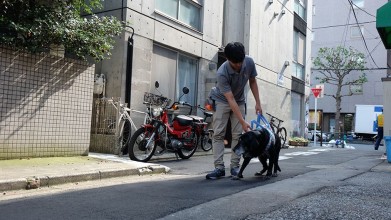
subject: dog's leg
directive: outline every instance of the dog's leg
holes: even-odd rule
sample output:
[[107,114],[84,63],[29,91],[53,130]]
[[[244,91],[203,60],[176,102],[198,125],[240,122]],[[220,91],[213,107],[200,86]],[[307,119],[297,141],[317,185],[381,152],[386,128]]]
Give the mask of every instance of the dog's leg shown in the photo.
[[252,158],[245,157],[247,158],[244,158],[242,165],[241,165],[239,173],[238,172],[237,176],[233,176],[232,179],[237,180],[240,178],[243,178],[243,174],[242,174],[244,170],[249,163],[251,159]]
[[268,169],[267,158],[263,156],[259,156],[258,158],[261,163],[263,167],[264,168],[260,171],[255,173],[254,175],[257,176],[262,176],[267,170]]
[[271,154],[269,158],[269,165],[268,167],[266,176],[270,177],[271,175],[272,177],[272,173],[273,167],[275,164],[275,157],[274,152],[272,153],[271,151]]
[[279,158],[279,154],[282,146],[281,144],[281,140],[276,134],[275,138],[276,136],[275,152],[276,152],[275,156],[274,161],[273,167],[274,165],[274,171],[273,176],[276,177],[278,175],[277,172],[278,171],[282,172],[281,171],[281,170],[278,163]]

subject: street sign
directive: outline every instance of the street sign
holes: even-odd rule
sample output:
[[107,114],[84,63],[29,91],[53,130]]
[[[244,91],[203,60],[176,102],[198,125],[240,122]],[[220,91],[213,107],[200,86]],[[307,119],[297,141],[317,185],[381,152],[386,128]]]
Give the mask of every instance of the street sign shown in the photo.
[[316,87],[314,88],[318,88],[322,89],[320,93],[317,98],[323,98],[324,96],[325,89],[324,88],[324,84],[319,84],[314,86]]
[[316,99],[317,97],[318,99],[318,97],[322,90],[321,88],[311,88],[312,91]]

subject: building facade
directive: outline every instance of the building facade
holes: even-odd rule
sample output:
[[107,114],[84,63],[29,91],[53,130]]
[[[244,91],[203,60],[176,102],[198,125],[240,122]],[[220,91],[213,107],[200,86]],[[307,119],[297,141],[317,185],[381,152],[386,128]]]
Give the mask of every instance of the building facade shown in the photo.
[[[143,92],[157,92],[154,87],[155,80],[160,83],[159,92],[173,100],[177,100],[184,85],[190,89],[190,93],[181,99],[195,105],[203,105],[211,87],[215,85],[217,68],[224,60],[222,53],[225,44],[234,41],[241,41],[246,49],[246,54],[254,58],[258,74],[257,78],[263,110],[283,120],[289,136],[303,136],[306,128],[306,108],[308,114],[308,105],[310,70],[311,38],[311,19],[312,1],[248,0],[244,1],[234,0],[158,0],[150,1],[134,0],[115,1],[104,1],[104,10],[100,14],[116,16],[127,22],[129,27],[123,35],[118,37],[112,58],[96,65],[96,75],[104,74],[106,81],[105,97],[120,97],[133,108],[143,110]],[[256,119],[254,106],[255,102],[248,88],[247,103],[247,121]]]
[[[363,86],[358,88],[353,86],[348,87],[342,91],[346,94],[352,92],[353,96],[347,96],[342,98],[341,109],[341,117],[339,122],[335,122],[335,114],[336,110],[335,99],[329,96],[325,96],[317,100],[317,108],[321,113],[323,120],[320,120],[321,128],[324,132],[334,132],[335,123],[342,125],[341,130],[336,132],[347,132],[354,131],[355,109],[356,105],[383,105],[383,88],[381,78],[386,76],[387,70],[383,69],[387,66],[387,52],[383,45],[376,28],[376,10],[386,3],[387,0],[376,1],[364,0],[341,1],[337,0],[324,1],[320,0],[313,0],[313,28],[312,57],[316,57],[320,48],[325,47],[332,47],[343,46],[347,48],[351,47],[365,54],[366,60],[366,68],[365,72],[368,80]],[[335,94],[335,87],[325,83],[324,88],[324,94]],[[311,81],[311,87],[314,87],[320,83],[315,79],[317,70],[313,70]],[[314,110],[314,96],[310,97],[310,108]],[[353,77],[359,72],[353,71],[349,74]]]

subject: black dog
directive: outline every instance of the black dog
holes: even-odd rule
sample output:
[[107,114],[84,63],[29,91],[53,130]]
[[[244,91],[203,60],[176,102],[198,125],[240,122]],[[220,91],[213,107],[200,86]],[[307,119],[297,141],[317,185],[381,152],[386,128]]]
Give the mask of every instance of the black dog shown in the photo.
[[[261,130],[253,130],[245,133],[240,136],[238,143],[234,148],[234,152],[238,155],[243,155],[244,160],[242,165],[238,174],[234,179],[243,178],[242,174],[244,170],[249,163],[252,158],[258,157],[263,166],[263,169],[255,174],[257,176],[261,175],[267,171],[266,177],[277,176],[277,171],[282,172],[278,164],[279,155],[281,148],[281,141],[279,137],[275,134],[271,132],[264,128],[259,129]],[[269,166],[267,163],[267,159],[269,159]],[[272,171],[274,166],[274,172]],[[273,134],[274,138],[272,136]]]

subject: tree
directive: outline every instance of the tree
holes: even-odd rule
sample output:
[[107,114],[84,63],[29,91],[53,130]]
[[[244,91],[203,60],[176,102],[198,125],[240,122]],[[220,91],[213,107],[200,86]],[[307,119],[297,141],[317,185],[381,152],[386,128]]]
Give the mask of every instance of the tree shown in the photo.
[[362,86],[367,80],[366,74],[363,72],[365,63],[364,54],[350,47],[348,49],[341,46],[334,48],[327,48],[329,47],[319,48],[318,55],[313,62],[315,69],[313,70],[317,70],[315,79],[323,84],[327,84],[334,89],[328,90],[335,92],[334,94],[328,93],[323,95],[335,98],[336,103],[335,122],[335,132],[340,132],[340,126],[339,122],[341,113],[341,103],[343,97],[355,95],[350,88],[353,86]]
[[89,0],[87,5],[84,0],[2,0],[0,6],[0,44],[11,46],[18,49],[24,49],[33,53],[48,51],[51,45],[63,45],[66,53],[76,55],[78,58],[85,59],[89,56],[97,60],[107,59],[111,54],[110,51],[114,45],[114,41],[113,37],[120,34],[123,30],[123,24],[116,17],[99,17],[93,14],[85,17],[81,17],[81,13],[92,13],[93,9],[101,7],[100,0]]

